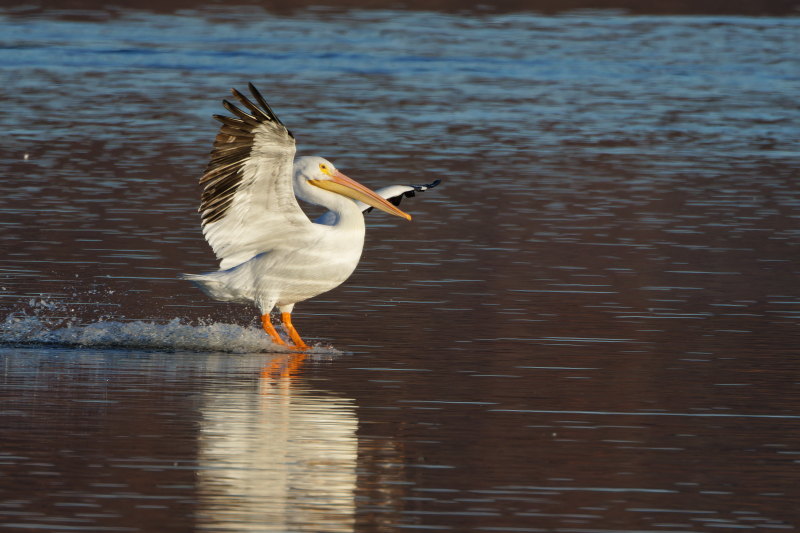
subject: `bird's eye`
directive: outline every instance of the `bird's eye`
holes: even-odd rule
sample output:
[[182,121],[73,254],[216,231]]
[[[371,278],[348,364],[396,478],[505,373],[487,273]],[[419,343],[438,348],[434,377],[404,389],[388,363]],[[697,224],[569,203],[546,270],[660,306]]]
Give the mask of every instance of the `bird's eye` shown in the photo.
[[327,166],[324,164],[320,164],[320,168],[322,171],[326,171],[327,170]]

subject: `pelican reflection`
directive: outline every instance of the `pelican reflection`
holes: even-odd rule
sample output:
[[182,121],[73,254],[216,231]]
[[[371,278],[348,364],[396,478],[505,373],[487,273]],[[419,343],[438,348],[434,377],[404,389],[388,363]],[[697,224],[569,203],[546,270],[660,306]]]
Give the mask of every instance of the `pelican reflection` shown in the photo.
[[199,529],[245,531],[352,531],[354,525],[357,451],[357,421],[353,401],[310,388],[297,377],[306,355],[275,355],[261,367],[257,388],[232,384],[226,389],[209,391],[203,406],[199,445],[198,495],[200,500]]

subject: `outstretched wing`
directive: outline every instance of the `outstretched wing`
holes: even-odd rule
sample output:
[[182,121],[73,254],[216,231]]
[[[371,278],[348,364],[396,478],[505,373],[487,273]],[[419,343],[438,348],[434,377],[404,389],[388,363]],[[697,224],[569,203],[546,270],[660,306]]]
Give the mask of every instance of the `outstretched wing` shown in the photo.
[[[417,192],[423,192],[435,187],[441,183],[441,178],[429,184],[421,185],[398,186],[398,185],[386,187],[376,191],[378,194],[395,206],[399,206],[404,197],[414,197]],[[368,213],[372,211],[373,207],[367,205],[362,202],[357,202],[362,211]]]
[[232,88],[232,93],[249,112],[245,112],[226,101],[222,105],[237,118],[213,115],[222,125],[214,143],[210,161],[200,182],[205,185],[200,208],[204,236],[221,262],[220,268],[224,270],[240,264],[261,253],[273,250],[285,243],[296,242],[311,227],[311,223],[299,206],[295,197],[292,184],[295,143],[293,136],[283,125],[254,86],[249,84],[250,91],[260,107]]

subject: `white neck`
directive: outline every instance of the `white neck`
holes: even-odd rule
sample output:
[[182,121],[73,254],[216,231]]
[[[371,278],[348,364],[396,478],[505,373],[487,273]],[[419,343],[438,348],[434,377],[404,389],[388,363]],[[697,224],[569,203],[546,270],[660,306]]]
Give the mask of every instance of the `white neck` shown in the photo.
[[306,202],[323,207],[331,211],[335,218],[334,222],[325,224],[337,227],[351,227],[355,230],[364,231],[364,220],[362,212],[354,200],[333,192],[325,190],[310,184],[304,179],[296,179],[294,183],[295,195],[300,199]]

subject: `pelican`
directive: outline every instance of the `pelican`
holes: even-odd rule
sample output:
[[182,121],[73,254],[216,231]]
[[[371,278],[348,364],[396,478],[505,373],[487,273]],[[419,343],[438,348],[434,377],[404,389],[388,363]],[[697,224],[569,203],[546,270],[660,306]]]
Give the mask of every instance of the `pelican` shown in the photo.
[[[200,207],[203,234],[220,261],[220,270],[210,273],[181,275],[215,300],[255,305],[260,311],[263,328],[276,344],[300,351],[309,349],[292,325],[291,316],[295,304],[335,288],[346,280],[355,269],[361,256],[365,235],[363,212],[375,208],[410,221],[410,216],[398,208],[401,199],[438,185],[439,181],[425,185],[388,187],[375,192],[343,174],[329,161],[320,157],[295,157],[295,140],[253,85],[248,85],[257,105],[233,88],[231,93],[249,113],[223,100],[223,106],[236,117],[213,115],[222,125],[213,145],[209,163],[199,183],[205,184]],[[270,313],[276,306],[280,310],[282,323],[294,346],[287,346],[271,322]],[[330,210],[312,222],[298,205],[297,198]]]

